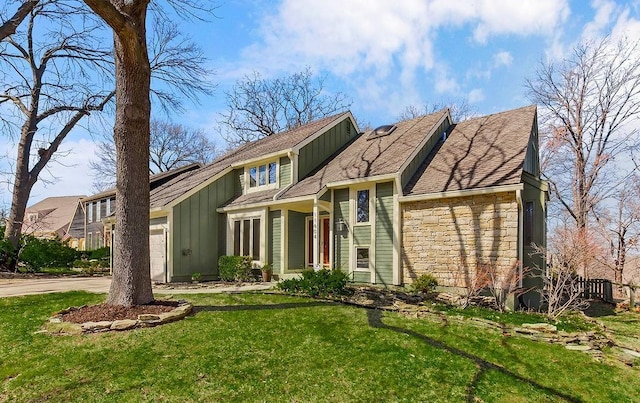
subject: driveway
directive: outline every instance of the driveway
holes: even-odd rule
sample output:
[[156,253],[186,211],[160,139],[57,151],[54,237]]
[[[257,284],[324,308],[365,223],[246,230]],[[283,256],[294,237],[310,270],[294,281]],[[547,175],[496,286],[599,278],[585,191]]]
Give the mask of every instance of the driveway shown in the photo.
[[[0,279],[0,297],[8,297],[80,290],[98,293],[108,293],[111,282],[111,277],[69,277],[38,279]],[[269,289],[273,285],[260,283],[238,286],[215,287],[211,288],[205,287],[193,289],[167,288],[158,288],[154,287],[154,294],[184,294],[207,293],[237,292],[263,290]]]

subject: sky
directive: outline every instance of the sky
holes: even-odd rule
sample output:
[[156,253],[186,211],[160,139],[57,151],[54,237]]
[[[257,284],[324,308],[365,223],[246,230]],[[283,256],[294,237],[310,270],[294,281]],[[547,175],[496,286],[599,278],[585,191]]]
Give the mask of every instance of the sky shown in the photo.
[[[299,72],[310,66],[315,75],[325,77],[324,91],[343,92],[352,102],[351,110],[358,120],[373,127],[395,122],[405,106],[466,101],[477,115],[485,115],[531,104],[524,85],[526,78],[532,78],[541,62],[562,60],[578,42],[598,38],[608,34],[640,39],[640,1],[574,0],[401,0],[397,1],[377,0],[224,0],[216,3],[215,16],[205,21],[181,21],[180,26],[184,33],[201,47],[208,59],[207,67],[215,73],[210,78],[217,87],[213,95],[201,97],[199,104],[186,104],[186,113],[169,116],[172,121],[205,130],[223,150],[226,144],[217,134],[219,115],[225,108],[225,91],[229,91],[237,80],[256,71],[267,79]],[[86,130],[79,129],[68,136],[63,147],[68,152],[44,174],[49,183],[40,182],[33,188],[30,205],[49,196],[92,194],[92,180],[88,166],[89,161],[95,158],[96,147]],[[0,204],[10,204],[10,188],[3,186],[0,190]],[[16,147],[3,137],[5,151],[11,156]]]

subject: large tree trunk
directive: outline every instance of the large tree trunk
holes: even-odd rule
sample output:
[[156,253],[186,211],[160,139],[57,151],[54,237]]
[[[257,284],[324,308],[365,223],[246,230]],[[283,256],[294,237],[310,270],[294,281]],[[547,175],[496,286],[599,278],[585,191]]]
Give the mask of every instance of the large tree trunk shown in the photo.
[[149,233],[149,196],[150,88],[150,68],[146,43],[146,33],[145,22],[147,7],[147,1],[136,2],[112,1],[113,5],[99,1],[86,1],[92,8],[114,28],[116,85],[116,116],[114,130],[114,140],[117,154],[116,169],[116,220],[114,250],[113,277],[107,304],[129,306],[150,303],[153,299],[150,276]]

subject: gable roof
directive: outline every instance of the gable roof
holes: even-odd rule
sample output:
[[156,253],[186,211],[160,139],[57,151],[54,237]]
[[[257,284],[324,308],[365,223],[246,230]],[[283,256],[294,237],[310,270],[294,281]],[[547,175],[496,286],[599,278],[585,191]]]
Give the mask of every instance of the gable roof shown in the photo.
[[[181,174],[195,170],[202,167],[200,163],[193,163],[175,168],[168,171],[150,175],[149,180],[151,191],[157,187],[160,186]],[[116,193],[116,189],[114,186],[103,191],[85,198],[84,197],[83,202],[88,202],[98,200],[109,197],[114,197]]]
[[310,195],[315,194],[329,184],[343,181],[367,178],[384,175],[397,174],[420,145],[449,112],[445,109],[439,112],[396,123],[396,128],[390,135],[380,136],[374,136],[372,132],[361,135],[330,157],[328,161],[308,176],[292,186],[280,195],[278,199],[283,199]]
[[302,144],[310,138],[320,133],[326,128],[352,115],[348,111],[320,119],[291,130],[272,135],[241,146],[231,151],[195,172],[181,175],[152,191],[150,196],[151,200],[151,208],[159,208],[169,204],[213,177],[229,168],[234,164],[289,150]]
[[411,195],[463,190],[516,184],[520,182],[529,141],[536,118],[536,105],[472,119],[453,125],[445,141],[441,141],[430,154],[404,189],[404,195]]
[[[74,215],[78,201],[85,196],[78,195],[76,196],[71,196],[49,197],[27,208],[25,214],[25,219],[23,225],[23,232],[35,234],[52,234],[57,232],[66,230]],[[28,221],[28,213],[38,213],[38,219],[33,223]]]

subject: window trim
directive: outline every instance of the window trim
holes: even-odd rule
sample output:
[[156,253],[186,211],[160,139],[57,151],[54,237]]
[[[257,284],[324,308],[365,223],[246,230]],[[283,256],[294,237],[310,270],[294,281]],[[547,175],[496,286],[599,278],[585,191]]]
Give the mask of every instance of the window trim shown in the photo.
[[[351,188],[350,193],[350,198],[352,201],[350,211],[350,221],[352,226],[369,226],[374,225],[375,221],[375,216],[374,218],[375,210],[375,201],[376,195],[375,188],[376,188],[375,184],[368,183],[365,185]],[[358,192],[363,190],[367,190],[369,194],[369,214],[368,221],[358,222],[357,216],[358,208]]]
[[250,221],[249,249],[253,250],[253,243],[255,238],[254,234],[255,226],[255,219],[259,219],[259,240],[260,244],[258,248],[258,259],[253,258],[253,262],[260,263],[267,261],[266,250],[266,235],[267,215],[266,210],[254,210],[238,213],[229,213],[227,216],[227,248],[226,246],[227,255],[234,255],[235,253],[234,246],[235,248],[235,221],[241,221],[240,228],[241,235],[240,244],[240,255],[245,256],[242,243],[243,231],[244,230],[242,221],[246,220]]
[[[371,249],[370,245],[358,245],[354,247],[354,255],[355,261],[354,268],[353,272],[363,272],[370,273],[371,271],[371,261],[372,263]],[[360,249],[367,250],[368,258],[367,256],[368,263],[368,268],[358,267],[358,250]]]
[[87,221],[88,223],[92,223],[93,221],[93,202],[89,202],[88,204],[87,202]]
[[[249,193],[279,188],[280,184],[280,167],[279,158],[274,159],[264,160],[254,163],[253,163],[244,167],[245,183],[244,189],[245,193]],[[272,164],[275,165],[275,182],[271,183],[270,180],[269,169]],[[265,184],[260,186],[260,168],[264,166]],[[256,178],[256,185],[251,187],[251,170],[255,168]]]

